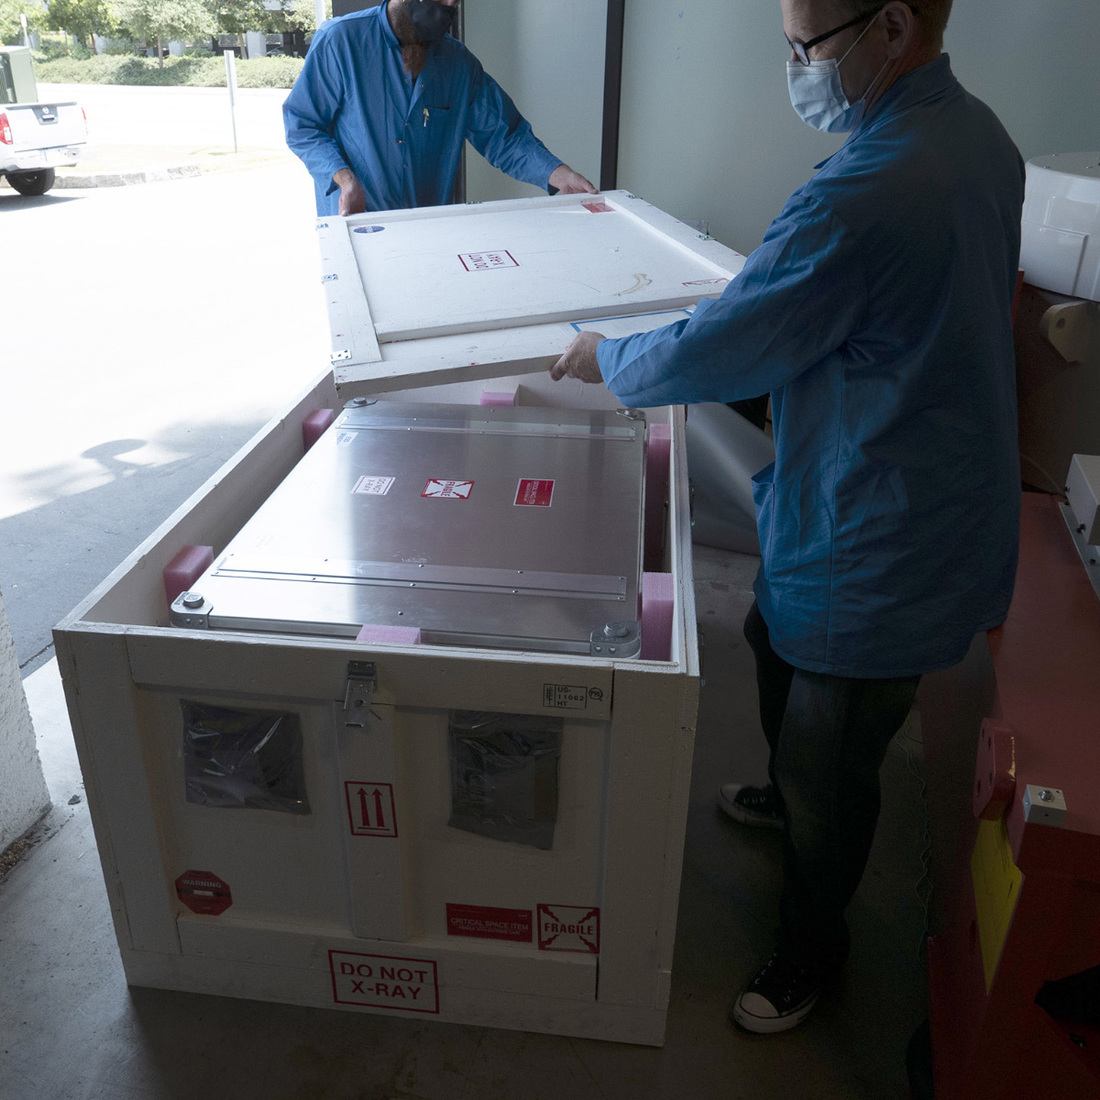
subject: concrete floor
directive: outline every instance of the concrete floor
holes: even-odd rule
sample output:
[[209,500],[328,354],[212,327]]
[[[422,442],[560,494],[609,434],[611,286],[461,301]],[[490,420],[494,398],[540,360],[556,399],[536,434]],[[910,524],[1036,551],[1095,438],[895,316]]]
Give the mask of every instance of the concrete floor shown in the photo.
[[739,631],[757,561],[744,555],[699,546],[696,557],[698,615],[705,634],[706,676],[698,725],[667,1042],[659,1049],[126,987],[54,660],[24,680],[54,806],[36,832],[37,843],[0,885],[0,964],[5,995],[0,1001],[0,1100],[208,1100],[212,1097],[251,1100],[574,1100],[770,1100],[774,1098],[897,1098],[909,1095],[904,1057],[909,1037],[925,1015],[922,862],[924,817],[915,716],[891,746],[884,768],[884,812],[868,870],[850,911],[855,949],[843,982],[798,1030],[761,1038],[736,1031],[725,1022],[729,1001],[770,947],[779,878],[780,837],[734,825],[714,808],[715,785],[729,778],[762,779],[766,759],[755,710],[751,655]]

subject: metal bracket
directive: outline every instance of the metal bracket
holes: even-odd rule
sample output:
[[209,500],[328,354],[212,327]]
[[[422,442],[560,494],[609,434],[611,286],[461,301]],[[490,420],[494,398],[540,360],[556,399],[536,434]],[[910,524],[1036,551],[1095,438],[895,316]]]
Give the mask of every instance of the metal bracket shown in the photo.
[[590,633],[590,655],[595,656],[623,659],[635,657],[640,653],[641,647],[640,627],[638,621],[612,621]]
[[188,590],[179,594],[170,607],[170,621],[173,626],[189,628],[209,629],[209,618],[214,606],[198,592],[193,590]]
[[1058,827],[1063,825],[1067,809],[1064,795],[1061,789],[1033,784],[1028,784],[1025,789],[1022,799],[1025,821],[1031,823],[1039,823]]
[[374,662],[350,661],[348,666],[344,704],[345,724],[347,728],[365,729],[369,720],[372,695],[377,687],[376,666]]
[[338,273],[330,273],[322,276],[322,283],[326,283],[336,281],[338,281],[339,277]]
[[350,349],[342,349],[333,351],[330,355],[330,361],[333,363],[350,360],[352,357],[352,353]]

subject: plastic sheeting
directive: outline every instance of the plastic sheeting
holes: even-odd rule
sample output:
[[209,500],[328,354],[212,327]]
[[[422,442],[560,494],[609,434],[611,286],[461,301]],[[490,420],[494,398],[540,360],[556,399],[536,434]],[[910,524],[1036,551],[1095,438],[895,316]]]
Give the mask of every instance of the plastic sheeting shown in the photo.
[[771,438],[725,404],[706,403],[688,407],[686,431],[689,476],[693,489],[693,541],[698,544],[760,556],[753,501],[751,477],[775,460],[774,445]]
[[452,715],[449,740],[452,781],[452,810],[448,825],[495,839],[546,849],[552,848],[558,805],[558,773],[562,744],[562,720],[522,715],[459,711]]
[[309,814],[310,807],[305,788],[301,723],[296,713],[230,707],[180,700],[184,728],[183,753],[186,800],[194,804],[225,809],[261,809],[296,814]]

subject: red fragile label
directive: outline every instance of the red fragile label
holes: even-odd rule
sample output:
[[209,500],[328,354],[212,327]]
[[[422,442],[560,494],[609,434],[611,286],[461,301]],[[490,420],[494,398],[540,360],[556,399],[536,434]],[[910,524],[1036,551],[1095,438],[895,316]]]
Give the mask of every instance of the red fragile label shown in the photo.
[[602,202],[592,202],[590,203],[582,203],[582,206],[587,210],[593,213],[613,212],[614,208],[607,204]]
[[219,915],[233,903],[229,886],[217,876],[209,872],[189,870],[175,880],[177,895],[183,904],[196,913],[206,915]]
[[539,933],[538,950],[589,953],[599,954],[600,949],[600,909],[595,908],[538,904]]
[[531,943],[533,936],[532,910],[527,910],[456,904],[447,903],[446,910],[448,935],[495,939],[514,942]]
[[421,494],[421,498],[462,499],[469,499],[475,481],[469,480],[439,479],[431,479],[426,484]]
[[547,507],[551,505],[555,482],[550,479],[521,479],[518,484],[514,504],[518,506],[528,506]]

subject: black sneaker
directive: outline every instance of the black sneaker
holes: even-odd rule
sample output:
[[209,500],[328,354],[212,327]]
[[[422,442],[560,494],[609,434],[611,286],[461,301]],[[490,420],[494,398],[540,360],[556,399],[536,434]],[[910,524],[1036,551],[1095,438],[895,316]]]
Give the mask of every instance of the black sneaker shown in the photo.
[[784,815],[781,799],[774,785],[770,784],[764,787],[755,787],[729,783],[721,787],[718,796],[718,803],[722,810],[735,820],[750,826],[773,828],[782,830],[784,826]]
[[748,984],[730,1011],[730,1021],[748,1031],[760,1034],[771,1034],[794,1028],[809,1014],[818,999],[822,983],[816,971],[812,968],[783,958],[779,953],[775,953],[766,965],[760,969]]

